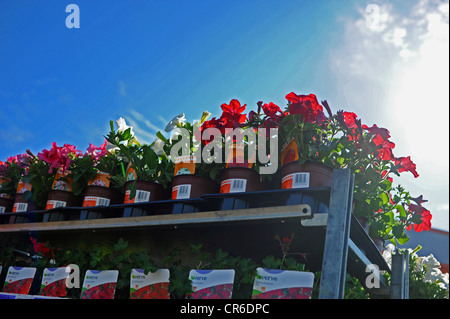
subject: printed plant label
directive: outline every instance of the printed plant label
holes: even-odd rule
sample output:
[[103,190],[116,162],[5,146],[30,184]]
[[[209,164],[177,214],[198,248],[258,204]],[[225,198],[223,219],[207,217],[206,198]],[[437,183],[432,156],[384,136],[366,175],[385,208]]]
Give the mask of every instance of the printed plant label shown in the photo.
[[189,184],[185,184],[181,185],[178,185],[173,187],[172,190],[172,199],[185,199],[190,198],[191,189],[191,185]]
[[40,291],[40,295],[44,296],[59,297],[63,297],[67,296],[66,285],[66,279],[68,279],[71,271],[70,267],[60,267],[56,268],[44,268],[42,279]]
[[32,267],[18,267],[10,266],[7,273],[4,284],[3,288],[3,292],[10,293],[24,294],[28,294],[36,272],[36,268]]
[[191,155],[189,156],[178,156],[175,161],[175,163],[174,176],[188,174],[195,174],[195,164],[196,160],[195,156]]
[[12,181],[8,178],[0,176],[0,198],[4,198],[8,199],[12,197],[11,196],[5,193],[2,193],[2,184],[5,183]]
[[114,299],[115,291],[118,278],[118,270],[107,270],[103,271],[93,270],[87,270],[85,275],[81,294],[79,299]]
[[282,189],[286,189],[305,188],[309,188],[310,182],[309,184],[310,178],[310,173],[306,172],[302,172],[300,173],[295,173],[284,176],[282,180]]
[[231,299],[235,273],[234,269],[222,269],[220,270],[191,270],[189,274],[189,279],[191,280],[192,292],[187,297],[191,299]]
[[110,174],[98,171],[96,175],[92,180],[88,182],[88,185],[96,186],[109,187],[110,185]]
[[135,170],[132,166],[130,162],[127,167],[126,174],[126,180],[128,181],[132,181],[137,179],[137,174]]
[[168,269],[160,269],[155,272],[150,272],[147,274],[145,274],[143,269],[131,269],[130,288],[130,299],[169,299],[169,281],[170,273]]
[[142,190],[136,190],[136,193],[134,198],[132,199],[130,199],[130,195],[131,191],[130,190],[126,190],[124,199],[124,203],[126,204],[144,202],[148,202],[150,198],[151,192]]
[[297,143],[295,139],[293,138],[292,138],[289,143],[285,144],[282,148],[281,153],[281,158],[280,160],[282,165],[299,160],[298,149]]
[[14,203],[13,210],[13,212],[26,212],[28,208],[28,203],[18,202],[20,203]]
[[63,171],[61,170],[62,169],[58,170],[56,174],[52,185],[52,189],[55,190],[72,191],[72,180],[71,178],[67,178],[65,177],[72,173],[68,170]]
[[33,186],[29,183],[21,180],[18,182],[17,191],[16,193],[21,194],[26,192],[27,191],[31,191],[32,187]]
[[60,207],[66,207],[67,203],[68,202],[63,201],[53,200],[48,200],[46,203],[46,207],[45,209],[47,210]]
[[232,167],[239,167],[252,168],[253,164],[255,161],[256,154],[252,154],[246,161],[245,156],[245,147],[244,143],[237,145],[233,143],[228,154],[225,167],[227,168]]
[[220,185],[220,193],[226,193],[245,192],[246,190],[246,186],[247,180],[245,179],[229,179],[222,181]]
[[84,199],[82,207],[86,207],[103,206],[108,206],[110,203],[110,199],[106,198],[99,197],[93,196],[86,196]]
[[271,269],[257,268],[257,275],[254,281],[252,296],[252,299],[310,299],[311,297],[314,280],[314,274],[310,272],[294,271]]

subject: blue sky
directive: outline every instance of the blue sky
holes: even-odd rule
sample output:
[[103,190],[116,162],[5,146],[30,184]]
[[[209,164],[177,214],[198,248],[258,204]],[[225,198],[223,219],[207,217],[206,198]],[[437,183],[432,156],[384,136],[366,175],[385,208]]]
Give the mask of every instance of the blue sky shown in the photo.
[[[151,144],[157,130],[162,130],[172,117],[184,112],[189,120],[198,119],[204,109],[218,116],[221,104],[236,98],[253,109],[259,100],[285,105],[284,95],[292,91],[301,94],[315,93],[321,101],[327,99],[333,110],[343,109],[357,113],[364,123],[388,128],[396,145],[395,156],[411,156],[421,177],[415,179],[405,173],[397,181],[418,195],[423,194],[429,201],[426,206],[433,215],[433,227],[448,230],[449,192],[448,110],[449,106],[448,75],[448,1],[435,0],[357,1],[287,1],[242,0],[238,1],[201,0],[159,1],[142,0],[126,1],[56,1],[0,0],[0,160],[24,152],[28,148],[36,153],[51,146],[51,142],[74,144],[84,151],[90,142],[99,145],[108,131],[110,121],[122,116],[132,125],[139,139]],[[76,3],[80,10],[80,29],[66,28],[66,5]]]

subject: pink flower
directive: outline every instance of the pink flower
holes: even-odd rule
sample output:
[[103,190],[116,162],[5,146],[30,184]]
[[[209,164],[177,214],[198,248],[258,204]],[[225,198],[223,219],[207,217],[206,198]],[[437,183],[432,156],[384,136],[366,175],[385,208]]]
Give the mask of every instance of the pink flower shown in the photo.
[[85,154],[93,156],[94,160],[97,161],[102,157],[106,155],[107,151],[106,150],[107,142],[106,138],[105,141],[103,144],[98,147],[91,143],[89,143],[89,146]]
[[81,155],[83,153],[75,148],[77,147],[66,143],[63,147],[58,147],[56,143],[52,141],[52,148],[49,150],[44,150],[38,154],[38,159],[44,161],[51,164],[49,171],[50,175],[54,169],[58,170],[58,169],[62,168],[62,170],[67,170],[71,164],[71,160]]

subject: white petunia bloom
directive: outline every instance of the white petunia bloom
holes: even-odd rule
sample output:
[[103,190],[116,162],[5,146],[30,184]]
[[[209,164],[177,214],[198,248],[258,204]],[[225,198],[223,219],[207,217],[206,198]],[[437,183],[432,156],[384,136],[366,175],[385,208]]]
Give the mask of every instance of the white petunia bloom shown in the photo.
[[170,132],[176,128],[183,125],[186,120],[184,112],[174,117],[167,125],[165,129],[166,132]]

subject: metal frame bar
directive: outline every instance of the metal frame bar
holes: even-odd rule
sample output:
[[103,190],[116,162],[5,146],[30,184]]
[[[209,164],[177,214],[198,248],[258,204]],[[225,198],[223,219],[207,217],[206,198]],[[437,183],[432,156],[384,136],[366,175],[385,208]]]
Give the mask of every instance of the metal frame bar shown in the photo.
[[406,250],[403,254],[397,252],[396,254],[392,255],[392,263],[391,284],[390,295],[391,299],[409,299],[409,251]]
[[310,205],[301,204],[299,205],[270,207],[232,210],[225,210],[183,214],[172,214],[134,217],[94,219],[47,222],[31,223],[8,224],[0,225],[0,233],[39,231],[89,230],[112,229],[119,229],[143,227],[154,226],[176,227],[182,225],[189,225],[210,223],[231,222],[242,222],[258,220],[288,219],[293,218],[311,218],[312,214]]
[[325,241],[323,257],[321,278],[320,282],[319,299],[342,299],[344,295],[345,282],[347,265],[348,249],[350,233],[351,215],[351,210],[353,198],[354,177],[349,169],[334,170],[332,187],[330,197],[330,201]]

